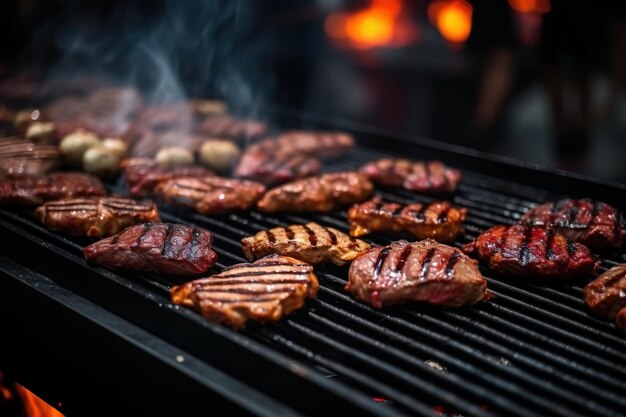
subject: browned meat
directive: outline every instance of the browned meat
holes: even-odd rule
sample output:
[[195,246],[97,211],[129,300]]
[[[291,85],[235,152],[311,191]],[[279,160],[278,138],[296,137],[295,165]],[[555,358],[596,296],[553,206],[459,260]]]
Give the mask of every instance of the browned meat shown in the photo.
[[378,184],[389,186],[402,187],[409,190],[423,192],[454,192],[457,188],[462,178],[461,172],[456,169],[448,167],[438,161],[431,161],[427,162],[419,161],[412,161],[405,159],[382,159],[368,163],[361,168],[360,172],[364,174],[374,182]]
[[250,261],[274,253],[295,258],[311,264],[330,262],[337,265],[342,265],[351,261],[360,254],[369,249],[371,245],[359,239],[354,239],[336,229],[322,226],[313,222],[302,225],[291,225],[287,227],[278,227],[259,232],[254,236],[243,238],[241,242],[245,257]]
[[350,266],[348,283],[346,287],[355,297],[370,304],[376,308],[412,300],[447,306],[458,306],[475,303],[493,297],[487,289],[487,283],[477,267],[477,262],[469,258],[458,249],[438,243],[430,238],[419,242],[410,243],[403,240],[394,242],[389,246],[373,248],[355,259]]
[[265,184],[279,184],[318,174],[321,169],[321,163],[315,158],[297,154],[275,154],[269,153],[257,148],[255,149],[248,149],[241,158],[235,169],[234,175],[240,178],[244,178],[261,182]]
[[617,326],[622,332],[626,334],[626,307],[621,309],[618,313],[616,317],[616,322]]
[[598,315],[609,318],[614,318],[620,309],[626,307],[626,264],[620,264],[607,271],[585,286],[583,293],[585,303],[592,311]]
[[213,266],[217,259],[217,255],[211,248],[213,241],[213,235],[205,229],[178,224],[160,223],[145,223],[128,227],[120,233],[87,246],[84,250],[84,256],[89,261],[108,268],[147,271],[169,274],[195,274],[205,272]]
[[63,199],[46,203],[36,209],[36,214],[49,229],[62,232],[72,236],[104,237],[119,233],[123,229],[134,224],[146,222],[160,222],[158,211],[155,203],[150,201],[136,201],[128,198],[108,197],[83,197],[77,198]]
[[536,227],[551,228],[570,239],[588,246],[593,249],[602,250],[621,247],[626,239],[626,222],[618,210],[608,204],[590,199],[566,199],[557,202],[547,203],[530,210],[522,217],[521,223]]
[[206,177],[212,175],[212,172],[200,167],[191,166],[191,167],[166,168],[159,166],[154,159],[144,158],[133,158],[122,161],[121,166],[125,180],[129,187],[129,194],[134,197],[146,197],[154,194],[154,190],[157,184],[163,181],[175,178],[184,177]]
[[595,271],[597,267],[597,263],[590,251],[586,246],[568,240],[563,236],[550,230],[522,225],[507,226],[501,225],[493,227],[480,235],[475,241],[468,244],[464,247],[464,251],[486,261],[493,270],[514,275],[532,277],[539,277],[564,280],[589,274]]
[[288,131],[275,138],[266,139],[250,146],[251,149],[257,149],[269,154],[305,155],[323,159],[337,158],[355,146],[353,137],[347,133],[341,132],[309,131]]
[[0,141],[0,179],[15,179],[42,176],[59,165],[59,152],[56,146],[38,144],[21,139],[4,139]]
[[364,201],[373,193],[373,185],[365,176],[352,172],[342,172],[338,173],[331,173],[292,182],[279,186],[268,191],[257,204],[258,209],[263,212],[279,212],[283,211],[302,212],[327,212],[336,208]]
[[82,173],[54,173],[36,178],[28,178],[13,180],[0,181],[0,204],[31,205],[29,206],[41,205],[46,201],[55,200],[67,197],[90,196],[101,196],[106,195],[106,191],[101,181],[97,178],[91,175]]
[[311,266],[296,259],[275,255],[271,255],[253,262],[234,265],[215,275],[171,288],[172,303],[183,305],[199,312],[208,320],[229,324],[235,329],[243,327],[249,318],[263,322],[279,320],[282,316],[302,307],[306,298],[315,298],[320,286]]
[[378,231],[399,233],[408,232],[420,240],[428,238],[432,238],[439,242],[452,242],[462,229],[462,223],[466,218],[467,208],[456,209],[447,202],[434,202],[429,204],[415,203],[406,205],[392,202],[383,202],[379,196],[369,201],[352,206],[348,212],[348,221],[350,225],[350,235],[357,237]]
[[208,137],[212,137],[241,139],[245,139],[257,137],[265,133],[267,129],[267,125],[263,122],[255,120],[242,120],[229,115],[220,115],[207,118],[200,122],[196,127],[196,131]]
[[185,177],[162,181],[156,188],[155,192],[160,199],[169,204],[189,207],[202,214],[223,214],[250,208],[261,196],[266,188],[261,184],[249,181],[232,179],[214,176],[201,178],[195,178]]

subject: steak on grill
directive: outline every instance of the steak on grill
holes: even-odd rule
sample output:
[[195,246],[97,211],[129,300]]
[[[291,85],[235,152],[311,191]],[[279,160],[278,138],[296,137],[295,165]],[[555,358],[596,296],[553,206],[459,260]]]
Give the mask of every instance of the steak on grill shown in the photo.
[[60,155],[57,147],[55,146],[34,143],[20,139],[4,139],[0,141],[0,179],[16,179],[30,177],[38,177],[47,173],[58,165]]
[[439,192],[454,192],[457,188],[462,178],[461,172],[456,169],[448,167],[438,161],[411,161],[407,159],[393,159],[385,158],[368,163],[361,167],[360,172],[367,176],[375,183],[388,186],[401,187],[413,191],[438,193]]
[[234,172],[234,176],[261,182],[265,184],[276,184],[283,183],[318,174],[321,169],[321,165],[320,161],[314,158],[303,155],[295,154],[278,154],[268,153],[259,149],[248,149],[241,158]]
[[112,235],[131,225],[146,222],[160,222],[158,211],[155,203],[150,201],[136,201],[128,198],[108,197],[82,197],[65,199],[48,202],[37,208],[36,213],[42,222],[50,229],[54,231],[59,231],[72,236],[104,237]]
[[454,307],[478,302],[493,297],[487,289],[487,283],[479,271],[476,261],[469,258],[458,249],[438,243],[430,238],[419,242],[396,241],[387,246],[373,248],[355,259],[350,266],[349,280],[345,288],[357,298],[372,305],[376,308],[412,300],[428,302],[432,304]]
[[447,202],[434,202],[429,204],[415,203],[405,205],[393,202],[385,202],[378,196],[369,201],[352,206],[348,212],[348,221],[350,225],[350,235],[357,237],[374,232],[392,232],[399,233],[408,232],[420,240],[430,238],[440,242],[452,242],[462,229],[462,223],[466,218],[467,208],[456,209]]
[[327,212],[336,208],[364,201],[373,193],[373,185],[365,176],[352,172],[339,172],[326,174],[296,181],[276,187],[268,191],[257,204],[258,209],[263,212],[281,212],[285,211],[300,212]]
[[552,230],[518,224],[510,226],[501,225],[493,227],[483,233],[474,241],[468,244],[463,248],[466,253],[471,254],[484,261],[488,262],[489,267],[495,271],[499,272],[528,277],[539,277],[564,280],[589,274],[596,270],[598,264],[588,248],[583,245],[569,240]]
[[200,279],[172,288],[171,295],[173,303],[191,308],[202,314],[206,319],[221,323],[228,323],[235,329],[243,327],[249,318],[263,322],[279,320],[282,316],[302,307],[306,298],[314,298],[319,288],[318,280],[314,274],[312,266],[293,258],[275,255],[270,255],[254,262],[234,265],[215,275]]
[[351,135],[343,132],[307,131],[286,131],[277,137],[266,139],[253,145],[249,148],[261,150],[267,154],[305,155],[323,159],[337,158],[355,146],[354,140]]
[[585,244],[592,249],[601,250],[621,247],[626,239],[626,222],[618,210],[608,204],[590,199],[566,199],[556,202],[546,203],[528,211],[521,219],[521,223],[536,227],[553,228],[559,233],[574,241]]
[[84,255],[87,261],[112,269],[118,269],[147,271],[168,274],[195,274],[205,272],[213,266],[217,259],[217,255],[211,248],[213,241],[213,235],[206,230],[196,227],[192,227],[180,224],[160,223],[145,223],[128,227],[120,233],[87,246],[84,250]]
[[583,292],[585,304],[597,315],[609,318],[614,318],[620,309],[626,307],[626,264],[620,264],[610,269],[585,286]]
[[242,120],[229,115],[220,115],[207,118],[199,122],[195,127],[196,131],[208,137],[230,138],[239,139],[247,139],[257,137],[264,134],[267,130],[267,126],[264,122],[255,120]]
[[359,239],[355,239],[335,229],[329,227],[325,227],[313,222],[302,225],[291,225],[287,227],[278,227],[259,232],[253,236],[241,239],[244,256],[250,261],[275,253],[286,256],[292,257],[311,264],[330,262],[337,265],[342,265],[350,261],[371,247],[371,245]]
[[249,181],[232,179],[214,176],[199,178],[191,178],[187,177],[170,179],[162,182],[157,186],[155,192],[161,200],[169,204],[189,207],[202,214],[222,214],[250,208],[261,196],[266,189],[262,184]]
[[10,204],[34,206],[43,204],[46,201],[55,200],[67,197],[84,196],[102,196],[106,195],[106,191],[101,181],[97,178],[91,175],[82,173],[53,173],[35,178],[25,178],[14,180],[6,180],[0,182],[0,204]]

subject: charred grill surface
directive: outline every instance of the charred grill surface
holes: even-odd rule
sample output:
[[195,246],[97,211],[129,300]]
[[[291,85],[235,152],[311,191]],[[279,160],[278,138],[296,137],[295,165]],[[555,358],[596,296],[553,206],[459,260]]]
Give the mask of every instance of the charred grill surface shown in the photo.
[[585,286],[583,292],[585,303],[593,312],[600,316],[610,318],[614,318],[620,310],[626,306],[626,263],[613,267]]
[[413,161],[406,159],[392,159],[386,158],[370,162],[364,165],[360,168],[360,172],[367,176],[375,183],[388,186],[398,187],[402,187],[408,190],[414,191],[431,193],[454,192],[457,188],[462,178],[461,172],[457,169],[448,167],[438,161]]
[[35,178],[28,178],[13,180],[0,181],[0,205],[12,205],[33,206],[40,205],[47,201],[68,197],[83,196],[101,196],[106,195],[105,187],[99,179],[91,175],[82,173],[54,173]]

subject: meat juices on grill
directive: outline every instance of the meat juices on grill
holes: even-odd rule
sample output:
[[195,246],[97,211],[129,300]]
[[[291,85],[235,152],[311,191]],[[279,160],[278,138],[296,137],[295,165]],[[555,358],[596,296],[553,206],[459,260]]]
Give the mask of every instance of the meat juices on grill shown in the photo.
[[292,257],[311,264],[330,262],[336,265],[343,265],[351,261],[356,257],[370,248],[370,244],[359,239],[355,239],[333,228],[322,226],[313,222],[302,225],[291,225],[287,227],[278,227],[259,232],[253,236],[247,237],[241,240],[244,256],[250,261],[275,253],[286,256]]
[[560,280],[564,280],[593,273],[597,267],[597,262],[587,247],[569,240],[552,230],[518,224],[510,226],[501,225],[493,227],[483,233],[474,241],[464,246],[463,251],[487,262],[490,268],[501,273],[508,273],[519,276],[548,278]]
[[614,318],[620,310],[626,306],[626,264],[620,264],[610,269],[588,284],[583,288],[583,293],[585,304],[597,315],[609,318]]
[[295,212],[328,212],[336,208],[364,201],[373,193],[373,185],[365,176],[352,172],[339,172],[326,174],[292,182],[273,188],[266,193],[257,204],[259,210],[266,213],[290,211]]
[[319,288],[319,283],[313,272],[312,266],[293,258],[275,255],[270,255],[254,262],[234,265],[215,275],[193,281],[171,289],[172,302],[194,309],[203,315],[206,319],[220,323],[228,323],[235,329],[243,327],[249,318],[263,322],[279,320],[282,316],[302,307],[306,298],[315,298]]
[[116,234],[126,227],[139,223],[160,221],[158,211],[155,203],[151,201],[136,201],[128,198],[108,197],[84,197],[64,199],[48,202],[37,208],[36,213],[39,218],[50,230],[62,232],[72,236],[101,237]]
[[455,248],[438,243],[430,238],[419,242],[410,243],[404,240],[397,241],[388,246],[373,248],[355,259],[350,266],[349,280],[345,288],[357,298],[377,308],[407,301],[425,301],[432,304],[455,307],[473,303],[493,297],[487,289],[487,283],[479,271],[476,261],[471,259]]
[[415,203],[405,205],[393,202],[385,202],[378,196],[369,201],[352,206],[348,212],[348,221],[350,225],[350,235],[357,237],[374,232],[393,232],[397,233],[406,232],[410,233],[418,239],[432,238],[439,242],[452,242],[462,229],[462,223],[466,218],[467,208],[456,209],[447,202],[434,202],[429,204]]
[[195,274],[205,272],[213,266],[217,259],[217,255],[211,248],[213,241],[213,235],[205,229],[180,224],[160,223],[145,223],[128,227],[118,234],[89,245],[84,250],[84,256],[90,262],[112,269],[136,270],[172,274]]
[[621,247],[626,239],[626,222],[618,210],[608,204],[590,199],[565,199],[560,201],[543,204],[526,212],[519,223],[531,226],[553,228],[559,233],[574,241],[585,244],[592,249],[601,250]]
[[103,196],[107,194],[103,184],[99,179],[91,175],[83,173],[52,173],[36,178],[26,178],[14,180],[6,180],[0,182],[0,204],[10,204],[30,206],[42,205],[45,201],[55,200],[67,197],[90,196]]
[[303,155],[295,154],[273,154],[267,153],[259,149],[247,149],[236,166],[234,173],[235,177],[248,179],[261,182],[265,184],[277,184],[295,180],[313,175],[319,174],[321,167],[320,161],[314,158]]
[[448,167],[438,161],[413,161],[406,159],[391,159],[385,158],[368,163],[361,167],[360,171],[375,183],[388,186],[402,187],[408,190],[423,192],[454,192],[457,188],[462,178],[462,174],[459,170]]
[[160,182],[155,191],[160,199],[169,204],[189,207],[202,214],[223,214],[250,208],[261,196],[266,189],[263,185],[255,182],[213,176],[201,178],[177,178]]

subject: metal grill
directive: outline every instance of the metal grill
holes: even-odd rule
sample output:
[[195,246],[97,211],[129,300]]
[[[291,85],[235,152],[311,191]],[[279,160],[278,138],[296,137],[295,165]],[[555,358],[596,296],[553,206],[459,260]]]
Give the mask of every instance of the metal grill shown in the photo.
[[[46,255],[59,266],[52,271],[43,260],[38,268],[46,275],[96,300],[106,307],[309,416],[327,414],[395,416],[421,415],[504,416],[623,416],[626,409],[626,364],[623,359],[626,339],[615,330],[613,323],[590,316],[582,301],[582,288],[587,280],[558,284],[534,282],[495,275],[487,269],[481,268],[496,298],[471,307],[451,309],[413,303],[377,310],[354,299],[344,289],[348,267],[323,266],[315,268],[321,287],[316,300],[308,300],[305,308],[274,323],[263,325],[251,323],[238,334],[223,326],[207,323],[195,313],[169,304],[169,286],[181,283],[179,279],[143,274],[118,274],[87,265],[82,259],[82,249],[87,242],[54,235],[40,226],[32,214],[0,209],[0,226],[32,251]],[[527,209],[543,202],[563,197],[543,190],[466,171],[459,191],[448,199],[469,210],[464,233],[455,243],[459,247],[490,226],[516,222]],[[214,270],[244,261],[239,240],[261,229],[311,221],[347,230],[346,210],[329,214],[267,215],[254,212],[214,217],[170,209],[161,212],[164,221],[198,224],[214,233],[219,261]],[[354,170],[366,161],[381,157],[381,152],[364,146],[328,166],[329,170]],[[383,189],[377,192],[388,200],[430,202],[434,198],[401,190]],[[603,270],[626,260],[626,255],[614,253],[602,259]],[[394,238],[381,233],[365,238],[377,244],[388,244]],[[44,245],[31,245],[43,239]]]

